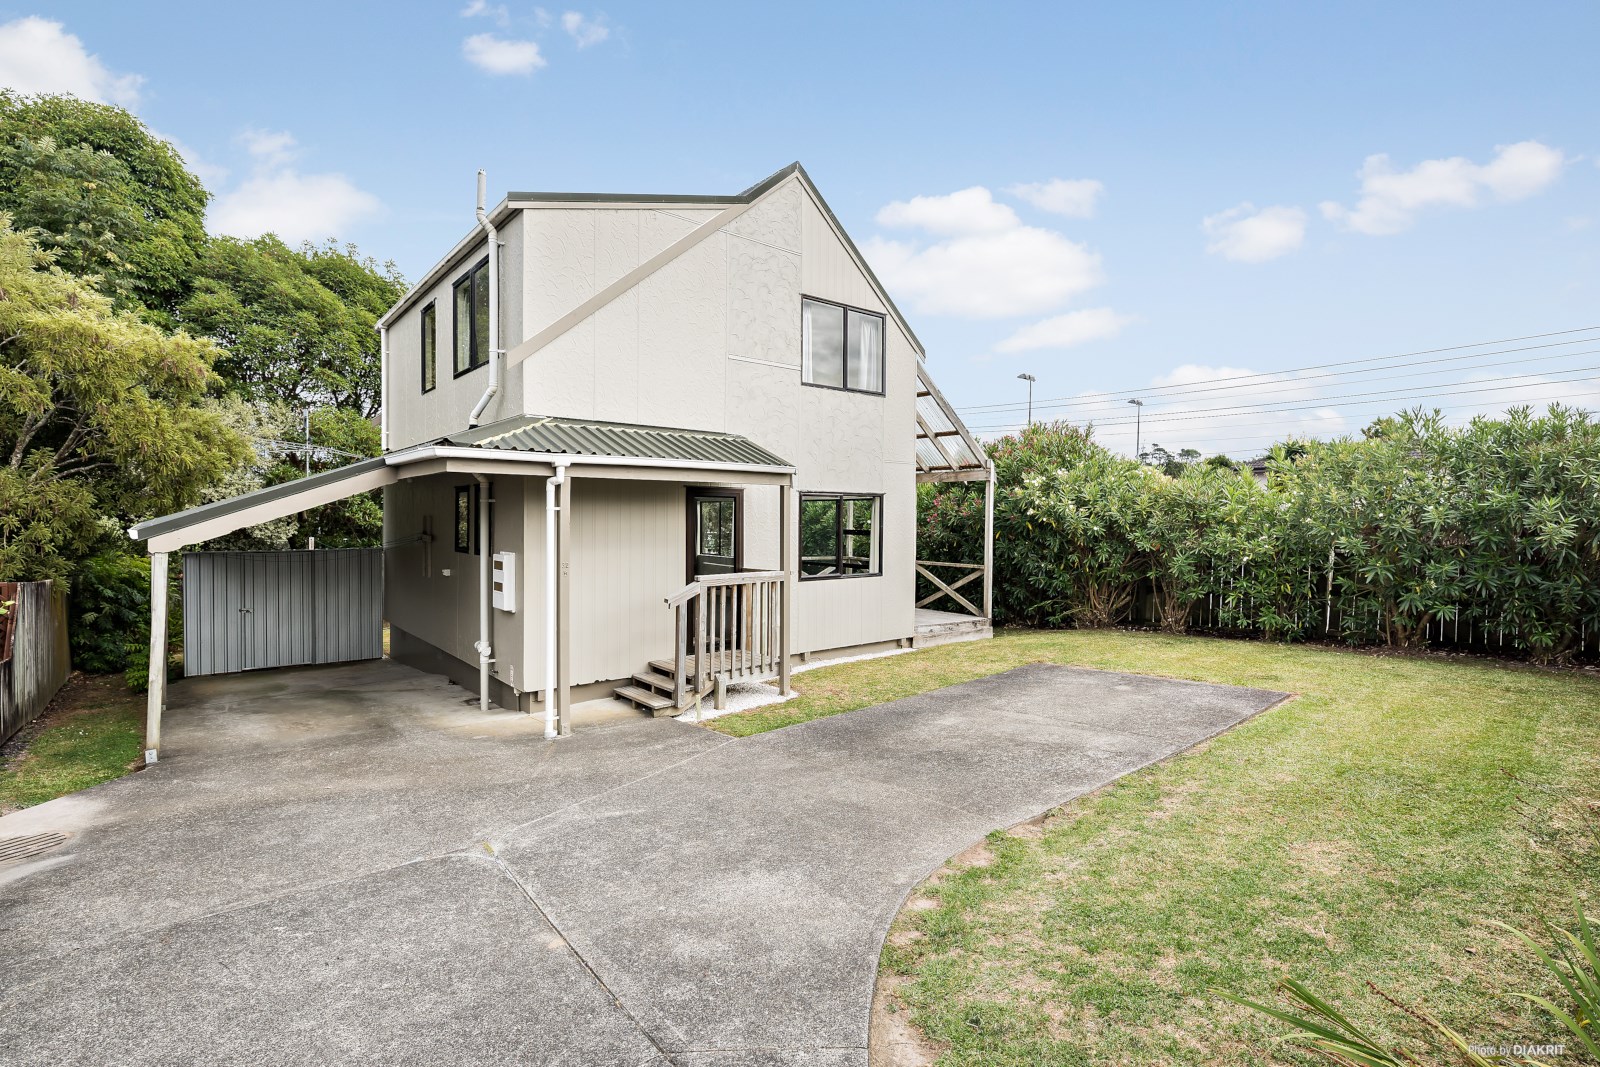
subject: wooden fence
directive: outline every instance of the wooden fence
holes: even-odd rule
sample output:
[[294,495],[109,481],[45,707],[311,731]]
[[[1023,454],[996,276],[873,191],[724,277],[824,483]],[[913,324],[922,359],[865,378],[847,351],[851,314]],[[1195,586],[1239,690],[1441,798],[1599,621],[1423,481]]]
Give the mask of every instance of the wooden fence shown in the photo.
[[4,616],[0,616],[0,744],[40,714],[70,674],[70,653],[68,641],[67,599],[64,589],[52,581],[25,583],[0,582],[0,605],[6,605]]

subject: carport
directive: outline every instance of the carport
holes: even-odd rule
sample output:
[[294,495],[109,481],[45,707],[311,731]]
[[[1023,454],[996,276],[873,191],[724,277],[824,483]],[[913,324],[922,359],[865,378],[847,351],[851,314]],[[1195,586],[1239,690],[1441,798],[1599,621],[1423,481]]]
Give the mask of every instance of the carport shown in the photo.
[[[503,432],[512,420],[405,448],[392,453],[137,524],[127,531],[133,540],[144,541],[151,558],[152,591],[167,589],[171,553],[233,532],[407,480],[443,474],[464,474],[484,486],[491,477],[551,479],[551,538],[554,581],[549,582],[550,605],[557,614],[548,686],[542,687],[549,735],[570,733],[571,680],[570,661],[571,488],[574,478],[685,481],[728,476],[782,486],[792,496],[793,467],[751,462],[734,448],[648,451],[650,442],[679,432],[662,428],[624,427],[630,433],[598,432],[585,420],[520,417],[514,430],[536,422],[540,433],[519,435]],[[476,538],[478,569],[480,704],[488,709],[491,622],[494,576],[490,547],[491,495],[477,494]],[[156,763],[160,755],[162,714],[166,705],[167,597],[152,594],[149,685],[147,701],[146,762]],[[787,523],[780,521],[785,559],[793,549]],[[745,439],[725,434],[717,436],[737,445]]]

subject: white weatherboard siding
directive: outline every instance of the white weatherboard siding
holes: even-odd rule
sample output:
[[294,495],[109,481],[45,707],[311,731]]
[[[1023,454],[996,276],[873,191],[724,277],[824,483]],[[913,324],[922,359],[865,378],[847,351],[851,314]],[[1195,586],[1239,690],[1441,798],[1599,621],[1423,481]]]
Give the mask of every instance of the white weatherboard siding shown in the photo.
[[[474,484],[471,475],[447,474],[401,481],[384,489],[384,540],[391,546],[385,554],[385,618],[392,624],[462,661],[476,667],[479,626],[479,555],[454,552],[455,486]],[[529,620],[526,605],[527,564],[519,554],[519,610],[515,613],[492,611],[497,676],[510,684],[510,668],[516,667],[516,688],[525,690],[523,666],[517,662],[525,645],[524,626]],[[494,508],[492,549],[521,551],[524,540],[524,486],[543,486],[531,479],[499,477],[492,480]],[[434,534],[431,549],[416,539],[429,526]]]

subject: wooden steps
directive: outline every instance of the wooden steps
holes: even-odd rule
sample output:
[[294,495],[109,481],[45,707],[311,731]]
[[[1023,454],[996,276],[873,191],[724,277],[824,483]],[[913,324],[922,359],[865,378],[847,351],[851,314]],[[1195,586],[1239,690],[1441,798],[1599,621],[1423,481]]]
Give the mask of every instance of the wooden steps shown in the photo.
[[612,693],[616,698],[627,701],[655,716],[663,714],[676,714],[677,710],[671,697],[637,686],[629,685],[616,688]]

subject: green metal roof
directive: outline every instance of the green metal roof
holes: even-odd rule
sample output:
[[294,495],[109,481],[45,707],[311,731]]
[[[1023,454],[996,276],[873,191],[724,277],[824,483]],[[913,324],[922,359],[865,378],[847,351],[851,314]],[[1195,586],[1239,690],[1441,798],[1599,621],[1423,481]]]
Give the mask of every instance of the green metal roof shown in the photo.
[[581,419],[538,416],[520,416],[449,435],[436,443],[465,447],[512,450],[545,454],[631,458],[782,468],[789,469],[792,464],[742,436],[719,432],[628,424]]

